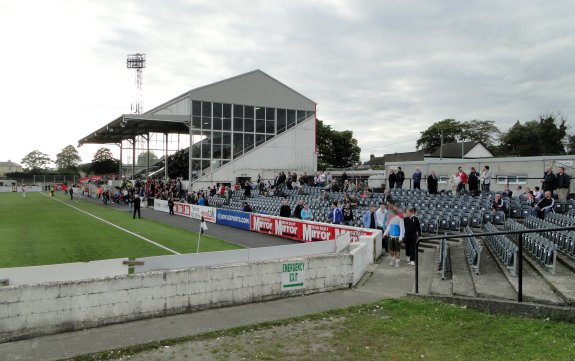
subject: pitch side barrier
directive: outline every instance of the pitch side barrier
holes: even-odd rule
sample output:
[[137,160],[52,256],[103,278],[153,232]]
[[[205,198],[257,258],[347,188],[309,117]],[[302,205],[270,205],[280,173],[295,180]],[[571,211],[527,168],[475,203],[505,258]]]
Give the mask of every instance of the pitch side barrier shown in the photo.
[[[330,224],[276,216],[250,213],[246,212],[220,209],[216,208],[176,202],[174,206],[174,214],[195,219],[199,219],[203,217],[205,221],[266,234],[302,242],[333,241],[341,235],[350,234],[350,242],[355,243],[360,241],[360,237],[365,236],[373,238],[373,243],[367,246],[374,260],[382,254],[382,232],[379,230],[354,227],[335,224]],[[169,213],[168,202],[164,200],[154,200],[154,210]]]
[[[13,186],[11,185],[3,185],[5,186],[0,186],[0,193],[15,192],[22,192],[22,186],[20,185]],[[25,186],[23,187],[26,192],[42,192],[42,187],[40,186]]]

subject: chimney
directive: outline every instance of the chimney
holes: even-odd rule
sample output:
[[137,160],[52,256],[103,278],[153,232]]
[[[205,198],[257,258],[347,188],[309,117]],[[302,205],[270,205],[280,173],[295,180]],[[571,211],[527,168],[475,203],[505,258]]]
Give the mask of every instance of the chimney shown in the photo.
[[375,156],[374,154],[370,154],[370,160],[372,160],[376,157]]

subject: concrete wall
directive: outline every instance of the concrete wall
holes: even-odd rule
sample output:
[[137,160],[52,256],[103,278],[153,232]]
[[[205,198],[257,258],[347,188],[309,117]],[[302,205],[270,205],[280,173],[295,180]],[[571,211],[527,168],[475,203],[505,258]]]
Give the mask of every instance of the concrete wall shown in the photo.
[[250,177],[255,181],[260,173],[263,179],[275,179],[279,171],[296,171],[299,177],[305,170],[309,174],[317,169],[317,155],[315,151],[315,120],[311,118],[297,125],[260,146],[245,154],[241,157],[219,168],[213,172],[193,182],[192,186],[195,191],[220,182],[235,182],[236,177]]
[[[468,174],[471,167],[475,167],[480,173],[485,165],[489,165],[493,175],[491,186],[491,191],[500,191],[504,189],[505,184],[498,184],[496,178],[501,175],[510,176],[523,176],[536,179],[529,179],[526,184],[522,184],[523,188],[527,187],[531,188],[542,185],[539,180],[543,175],[546,166],[552,166],[554,174],[561,163],[567,167],[566,172],[573,177],[575,176],[575,156],[571,155],[565,155],[563,156],[527,157],[493,158],[475,159],[426,159],[423,161],[398,163],[386,163],[386,169],[394,169],[401,165],[406,177],[403,188],[409,188],[409,180],[416,168],[420,169],[424,176],[421,183],[422,189],[427,189],[426,178],[433,169],[438,176],[452,176],[460,165]],[[452,188],[449,183],[439,183],[439,190]],[[575,192],[575,181],[571,181],[571,192]],[[510,189],[515,191],[517,184],[511,184]]]
[[[294,259],[305,262],[305,289],[281,292],[282,274],[282,264],[290,259],[196,268],[171,271],[160,271],[112,278],[60,283],[51,283],[39,285],[6,287],[0,288],[0,343],[39,335],[86,328],[121,322],[193,311],[202,309],[261,301],[277,298],[346,288],[363,275],[354,275],[354,264],[356,255],[344,254],[327,254]],[[357,270],[362,270],[364,266],[356,265]]]

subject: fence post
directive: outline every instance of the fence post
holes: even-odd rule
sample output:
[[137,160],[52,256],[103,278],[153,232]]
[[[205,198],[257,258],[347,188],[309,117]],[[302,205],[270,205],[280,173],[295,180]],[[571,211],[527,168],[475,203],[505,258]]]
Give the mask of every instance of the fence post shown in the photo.
[[518,302],[523,302],[523,285],[522,274],[523,250],[523,246],[522,237],[523,233],[519,233],[518,236],[518,260],[517,258],[518,266],[517,264],[518,268],[517,274],[518,278]]

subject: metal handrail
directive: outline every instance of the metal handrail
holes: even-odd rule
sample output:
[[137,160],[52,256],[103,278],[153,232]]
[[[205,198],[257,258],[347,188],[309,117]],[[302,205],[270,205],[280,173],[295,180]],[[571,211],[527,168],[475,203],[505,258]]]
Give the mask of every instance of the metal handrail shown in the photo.
[[552,231],[570,231],[575,230],[575,226],[571,226],[569,227],[559,227],[535,229],[530,229],[509,231],[474,233],[470,235],[463,233],[452,235],[434,236],[421,238],[416,241],[415,266],[415,293],[419,294],[419,264],[418,260],[419,246],[420,242],[425,241],[447,239],[482,236],[489,236],[502,235],[517,234],[519,235],[518,250],[518,268],[517,273],[518,281],[517,302],[523,302],[523,274],[522,270],[523,256],[523,250],[522,233],[536,233]]

